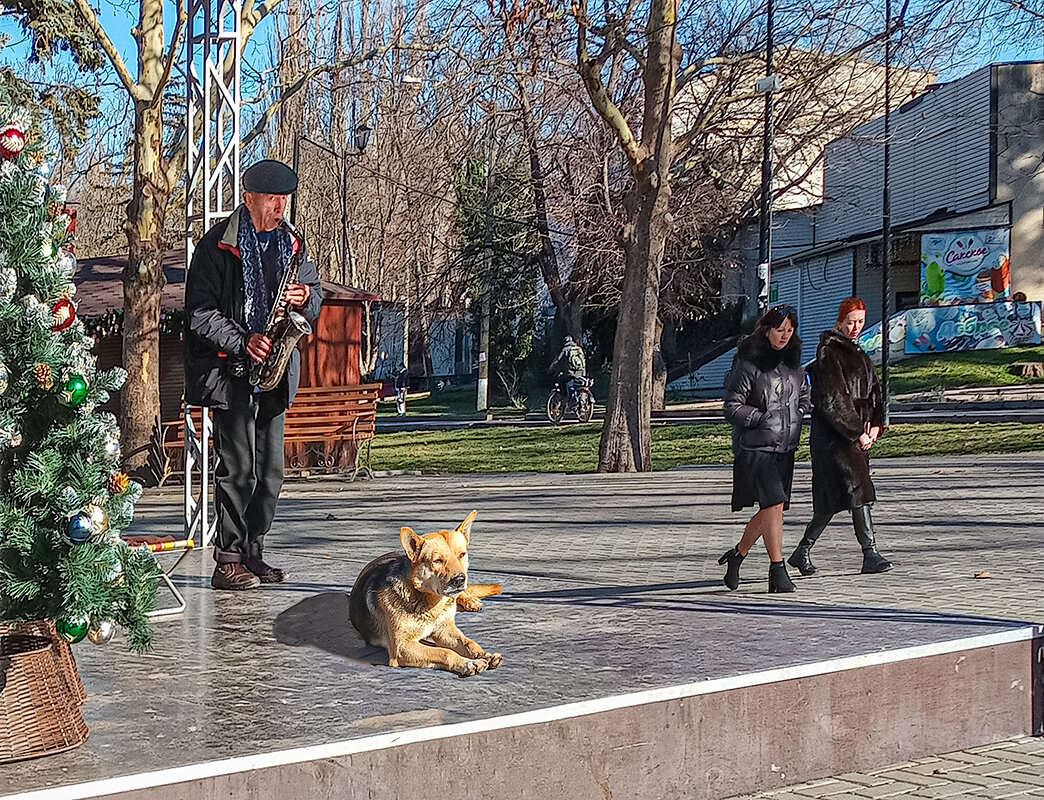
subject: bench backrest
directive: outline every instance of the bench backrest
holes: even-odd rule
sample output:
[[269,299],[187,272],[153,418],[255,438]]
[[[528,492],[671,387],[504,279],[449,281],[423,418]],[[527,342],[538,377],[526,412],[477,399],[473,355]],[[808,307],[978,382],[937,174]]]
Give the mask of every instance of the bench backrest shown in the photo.
[[[373,383],[361,385],[324,387],[301,387],[291,408],[287,411],[285,423],[285,440],[290,441],[322,441],[326,439],[367,439],[373,437],[376,427],[377,402],[383,384]],[[179,446],[184,437],[184,417],[180,417],[164,425],[167,446]],[[192,416],[197,432],[201,426],[201,408],[193,407]]]

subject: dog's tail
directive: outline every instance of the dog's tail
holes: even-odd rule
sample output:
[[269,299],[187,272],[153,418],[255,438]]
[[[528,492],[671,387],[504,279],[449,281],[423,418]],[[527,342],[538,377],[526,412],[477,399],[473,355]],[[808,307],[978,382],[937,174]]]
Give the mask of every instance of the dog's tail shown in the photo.
[[481,598],[502,594],[502,584],[470,584],[464,592],[457,597],[457,608],[462,611],[475,612],[479,611],[482,607]]
[[502,584],[470,584],[464,592],[468,595],[475,598],[483,598],[498,595],[502,593]]

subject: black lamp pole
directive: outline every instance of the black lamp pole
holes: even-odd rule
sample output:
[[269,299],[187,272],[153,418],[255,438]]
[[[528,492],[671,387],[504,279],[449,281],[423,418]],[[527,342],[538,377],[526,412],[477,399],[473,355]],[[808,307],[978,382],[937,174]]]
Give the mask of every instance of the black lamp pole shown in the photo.
[[[346,281],[345,274],[347,261],[349,257],[347,211],[347,188],[348,159],[362,156],[369,144],[372,128],[364,123],[358,126],[355,131],[355,144],[357,152],[346,151],[338,152],[327,146],[295,132],[293,146],[292,167],[295,173],[299,171],[301,142],[305,142],[333,156],[341,161],[341,176],[342,246],[342,283]],[[297,191],[290,198],[290,223],[296,226],[297,204]]]
[[[771,187],[773,168],[772,160],[773,122],[773,91],[770,85],[765,94],[762,176],[761,187],[761,201],[759,227],[759,269],[764,268],[763,291],[759,291],[758,301],[759,313],[764,313],[768,308],[770,301],[771,269]],[[767,0],[766,78],[770,79],[773,74],[773,25],[774,9],[773,0]]]
[[885,110],[884,127],[882,216],[882,285],[881,360],[882,368],[883,422],[886,427],[889,422],[889,332],[891,289],[890,281],[891,251],[890,191],[889,182],[890,158],[890,131],[891,49],[891,7],[890,0],[885,0],[885,24],[884,105]]

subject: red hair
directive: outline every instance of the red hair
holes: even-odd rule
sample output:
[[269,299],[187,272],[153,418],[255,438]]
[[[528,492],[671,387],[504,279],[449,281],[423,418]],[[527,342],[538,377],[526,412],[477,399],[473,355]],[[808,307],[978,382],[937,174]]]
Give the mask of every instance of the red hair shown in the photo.
[[867,311],[866,303],[858,297],[853,296],[846,299],[839,305],[838,316],[835,325],[839,325],[852,311]]

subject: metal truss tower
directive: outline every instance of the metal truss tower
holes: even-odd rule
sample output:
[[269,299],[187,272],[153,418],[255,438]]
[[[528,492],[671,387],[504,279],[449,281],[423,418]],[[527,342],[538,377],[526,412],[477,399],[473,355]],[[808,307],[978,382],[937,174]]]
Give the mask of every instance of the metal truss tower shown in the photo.
[[[240,195],[240,116],[241,104],[240,33],[241,0],[184,0],[187,17],[186,59],[187,63],[186,89],[187,97],[186,274],[190,265],[196,238],[233,211]],[[216,531],[216,519],[210,512],[211,446],[212,422],[207,408],[195,409],[185,406],[185,478],[184,515],[185,537],[200,546],[210,545]]]

